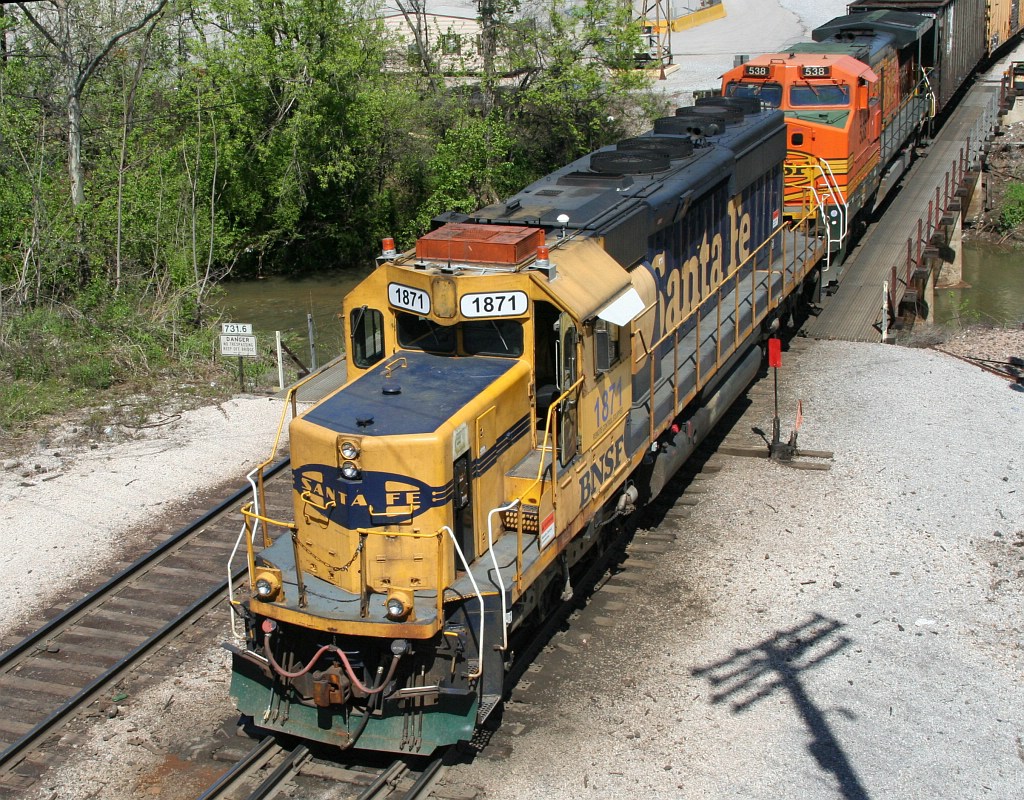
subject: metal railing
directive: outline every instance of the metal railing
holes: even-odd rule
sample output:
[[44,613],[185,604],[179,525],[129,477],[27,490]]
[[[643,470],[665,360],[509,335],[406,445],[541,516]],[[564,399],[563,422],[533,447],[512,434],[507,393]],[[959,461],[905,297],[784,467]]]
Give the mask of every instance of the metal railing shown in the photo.
[[935,187],[934,196],[928,202],[927,212],[918,218],[915,225],[916,229],[906,240],[906,255],[902,264],[893,264],[884,285],[885,298],[880,325],[881,341],[887,341],[890,337],[889,327],[896,317],[897,309],[905,291],[915,279],[915,273],[930,273],[933,252],[930,248],[936,235],[948,236],[949,218],[964,213],[961,207],[952,212],[953,201],[969,197],[971,190],[967,183],[970,173],[979,165],[984,145],[995,125],[1002,97],[1001,93],[993,93],[992,99],[982,111],[957,153]]
[[[705,297],[698,300],[693,307],[677,324],[649,346],[643,342],[634,363],[641,364],[645,359],[649,360],[650,404],[651,408],[649,434],[651,441],[655,440],[661,429],[669,423],[718,370],[767,316],[803,279],[823,255],[820,251],[825,245],[810,231],[813,218],[810,214],[795,224],[783,225],[755,250]],[[656,370],[661,360],[657,355],[670,342],[672,350],[672,410],[666,418],[658,421],[655,411],[654,396],[657,377]],[[681,333],[692,318],[694,325],[694,386],[683,397],[680,393],[679,376]],[[722,294],[729,286],[734,299],[732,346],[722,353]],[[702,331],[701,307],[716,295],[719,299],[716,326],[712,332]],[[742,296],[751,305],[749,326],[741,326],[741,302],[743,274],[749,264],[750,295]],[[702,365],[701,344],[713,335],[716,345],[715,365],[705,372]],[[769,255],[767,269],[757,268],[757,260],[766,249]],[[758,306],[758,282],[765,281],[764,305]],[[773,275],[782,274],[781,291],[775,295]],[[777,257],[771,257],[778,244],[781,250]],[[782,268],[773,268],[777,262]]]

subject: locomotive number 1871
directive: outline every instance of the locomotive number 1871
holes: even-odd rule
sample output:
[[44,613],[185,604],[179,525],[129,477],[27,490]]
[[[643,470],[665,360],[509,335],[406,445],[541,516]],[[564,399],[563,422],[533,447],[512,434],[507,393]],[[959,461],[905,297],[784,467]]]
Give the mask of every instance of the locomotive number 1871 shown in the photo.
[[528,299],[526,293],[521,291],[505,291],[503,292],[489,292],[465,294],[460,298],[460,311],[463,316],[472,318],[517,316],[527,313]]
[[595,398],[593,409],[595,420],[595,427],[599,429],[621,413],[623,404],[622,379],[608,386],[603,387]]
[[417,288],[407,286],[397,283],[388,283],[388,297],[390,304],[396,307],[421,314],[428,314],[430,310],[430,297],[427,292]]

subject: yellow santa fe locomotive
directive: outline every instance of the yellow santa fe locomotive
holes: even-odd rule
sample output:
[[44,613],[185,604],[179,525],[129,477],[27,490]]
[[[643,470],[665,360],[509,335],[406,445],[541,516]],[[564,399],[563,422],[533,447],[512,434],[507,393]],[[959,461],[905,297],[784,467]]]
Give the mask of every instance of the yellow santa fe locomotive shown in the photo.
[[753,102],[717,100],[656,121],[653,132],[595,152],[547,176],[508,200],[470,215],[448,214],[407,253],[387,249],[376,268],[343,302],[343,317],[349,344],[347,383],[289,423],[295,522],[276,522],[260,497],[246,509],[251,597],[233,604],[246,630],[233,652],[232,692],[240,711],[262,728],[347,747],[420,754],[469,737],[501,700],[511,632],[565,591],[573,568],[611,529],[607,524],[657,493],[759,369],[765,326],[791,309],[801,287],[813,283],[824,244],[782,220],[785,127],[782,113]]

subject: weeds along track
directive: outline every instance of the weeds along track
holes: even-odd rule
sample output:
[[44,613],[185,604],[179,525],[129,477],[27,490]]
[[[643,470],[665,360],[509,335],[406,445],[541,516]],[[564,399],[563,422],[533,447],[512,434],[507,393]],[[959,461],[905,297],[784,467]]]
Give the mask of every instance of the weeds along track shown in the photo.
[[[245,548],[240,548],[229,567],[228,562],[241,528],[237,506],[251,491],[247,484],[28,636],[0,656],[0,790],[25,789],[60,757],[61,749],[42,746],[81,711],[104,696],[122,678],[217,606],[224,614],[229,570],[233,582],[243,578],[245,567]],[[268,470],[267,497],[280,502],[291,490],[283,474],[287,461],[281,461]]]

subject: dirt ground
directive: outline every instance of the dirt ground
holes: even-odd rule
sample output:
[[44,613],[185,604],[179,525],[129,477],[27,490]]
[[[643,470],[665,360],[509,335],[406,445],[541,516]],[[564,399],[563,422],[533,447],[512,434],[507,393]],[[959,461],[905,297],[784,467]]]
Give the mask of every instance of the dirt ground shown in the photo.
[[992,139],[990,151],[986,159],[984,174],[985,207],[965,220],[964,239],[1002,245],[1017,246],[1024,245],[1024,224],[1007,231],[1001,224],[1000,213],[1006,200],[1008,186],[1013,182],[1024,183],[1024,121],[1001,125],[998,135]]

